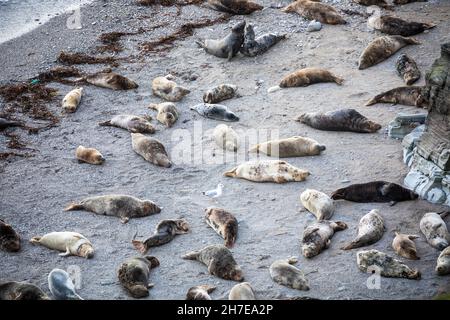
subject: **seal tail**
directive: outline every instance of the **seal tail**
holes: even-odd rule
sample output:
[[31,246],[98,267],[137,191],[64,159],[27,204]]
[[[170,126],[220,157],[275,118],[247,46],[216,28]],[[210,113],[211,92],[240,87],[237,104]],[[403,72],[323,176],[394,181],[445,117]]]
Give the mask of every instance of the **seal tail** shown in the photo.
[[343,84],[344,80],[344,79],[337,76],[334,76],[333,79],[336,84],[341,85]]
[[182,256],[182,259],[189,260],[197,260],[198,256],[199,256],[199,252],[197,251],[194,251],[190,252]]
[[371,243],[364,237],[358,237],[356,238],[347,244],[342,247],[341,246],[341,250],[348,250],[361,247],[365,245],[369,245]]
[[423,28],[427,30],[427,29],[431,29],[437,26],[435,25],[437,24],[431,23],[424,23],[422,24]]
[[207,285],[200,285],[199,287],[204,290],[208,293],[209,293],[213,292],[216,288],[215,286]]
[[198,40],[200,39],[196,40],[195,41],[195,42],[199,47],[204,48],[206,47],[204,46],[206,46],[204,41],[202,40]]
[[411,37],[407,38],[409,37],[406,37],[404,38],[406,43],[409,44],[414,45],[418,45],[422,43],[420,42],[415,38]]
[[32,237],[34,238],[30,239],[30,243],[37,244],[39,244],[42,237]]
[[145,286],[140,284],[138,285],[132,285],[128,288],[130,292],[133,297],[138,298],[146,297],[149,295],[148,288]]
[[69,204],[64,210],[65,211],[80,210],[83,209],[83,206],[79,204],[75,203],[73,203]]
[[237,167],[233,168],[232,170],[228,171],[227,170],[224,174],[224,176],[229,177],[235,177],[236,175]]
[[365,105],[366,106],[370,106],[375,104],[379,102],[380,102],[380,98],[384,95],[383,94],[379,94],[381,95],[378,95],[369,100]]
[[148,108],[154,110],[158,110],[157,106],[158,105],[153,103],[149,105]]
[[294,264],[298,262],[298,259],[295,257],[291,257],[287,259],[287,263],[292,264]]
[[111,121],[112,120],[107,120],[109,121],[99,122],[98,125],[101,126],[112,126]]
[[269,93],[271,93],[282,89],[281,88],[278,84],[277,86],[270,87],[267,91]]
[[137,240],[132,240],[132,243],[135,249],[136,249],[142,254],[143,254],[147,253],[149,248],[144,244],[144,242]]
[[445,211],[437,213],[441,216],[442,220],[443,219],[449,215],[450,213],[450,211]]

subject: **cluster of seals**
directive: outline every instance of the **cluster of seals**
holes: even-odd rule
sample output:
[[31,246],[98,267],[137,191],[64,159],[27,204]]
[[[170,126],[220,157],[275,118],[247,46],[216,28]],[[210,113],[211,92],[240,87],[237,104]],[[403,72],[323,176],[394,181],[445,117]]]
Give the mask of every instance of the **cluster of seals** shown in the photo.
[[340,110],[333,111],[322,113],[324,112],[319,112],[303,113],[294,120],[319,130],[332,131],[345,131],[361,133],[374,133],[381,129],[381,125],[375,122],[370,120],[358,112],[354,109],[342,109]]
[[260,55],[268,51],[271,47],[279,42],[284,39],[286,39],[286,34],[279,35],[272,33],[267,33],[260,36],[256,38],[254,30],[252,24],[247,24],[245,28],[244,42],[240,50],[241,53],[246,56],[253,57]]
[[357,265],[361,271],[370,273],[379,271],[379,275],[386,277],[394,277],[412,279],[419,280],[421,276],[420,272],[416,269],[412,269],[400,261],[384,253],[374,249],[370,250],[364,251],[359,251],[357,254]]
[[251,1],[247,0],[208,0],[207,2],[209,7],[215,10],[236,15],[247,15],[259,10],[263,10],[263,6]]
[[365,48],[360,57],[358,67],[361,71],[384,61],[402,48],[408,45],[416,45],[421,43],[413,38],[408,38],[398,35],[394,35],[392,36],[384,36],[378,37],[371,41],[367,47]]
[[218,233],[225,241],[225,246],[228,248],[232,248],[236,240],[238,231],[238,222],[234,215],[227,211],[221,208],[215,208],[212,207],[205,209],[205,219],[206,223]]
[[414,192],[395,183],[383,181],[375,181],[371,182],[359,184],[354,184],[347,187],[341,188],[333,192],[331,196],[332,199],[337,200],[342,199],[350,201],[363,203],[372,202],[390,202],[393,204],[396,202],[414,200],[418,198],[418,195]]
[[358,234],[356,238],[349,243],[345,245],[340,249],[344,250],[348,250],[365,246],[375,243],[381,239],[385,231],[384,220],[380,215],[378,209],[373,209],[367,214],[362,217],[359,222],[358,229]]
[[122,223],[127,223],[130,218],[141,217],[147,216],[161,212],[161,208],[159,207],[153,202],[149,200],[141,200],[132,196],[126,195],[104,195],[102,196],[97,196],[85,198],[79,202],[71,204],[64,209],[64,211],[77,210],[85,210],[99,215],[116,216],[120,218]]
[[230,300],[256,300],[253,289],[250,284],[251,283],[245,282],[237,284],[230,290],[230,292],[228,298]]
[[239,117],[225,106],[226,105],[216,104],[202,103],[189,108],[195,111],[204,117],[212,119],[221,121],[234,122],[239,121]]
[[61,251],[60,256],[76,256],[83,257],[87,259],[94,257],[94,250],[91,242],[84,236],[78,233],[74,232],[52,232],[41,236],[33,237],[30,241],[31,243],[40,245],[48,248],[54,250]]
[[286,259],[277,260],[271,264],[269,269],[270,275],[273,281],[281,285],[289,287],[294,289],[307,291],[310,289],[309,282],[305,277],[304,273],[299,269],[292,265],[296,263],[298,259],[292,258]]
[[75,151],[75,155],[78,161],[96,165],[100,165],[104,163],[105,159],[101,153],[97,150],[94,148],[87,148],[83,146],[79,145]]
[[234,152],[238,152],[237,151],[240,145],[240,140],[238,135],[231,127],[224,124],[218,124],[220,125],[216,126],[213,132],[213,136],[216,143],[222,149]]
[[203,101],[206,103],[210,104],[214,104],[222,101],[225,100],[233,98],[235,95],[237,90],[237,86],[232,84],[222,84],[217,86],[206,91],[203,96]]
[[300,200],[303,206],[310,212],[315,215],[318,221],[325,220],[329,220],[333,216],[335,209],[335,204],[333,200],[329,196],[324,193],[317,190],[311,189],[307,189],[300,194]]
[[311,174],[307,171],[296,167],[284,161],[276,160],[258,160],[256,161],[248,161],[224,173],[224,176],[244,179],[256,182],[274,182],[276,183],[297,182],[303,181]]
[[189,232],[189,224],[185,220],[181,219],[167,219],[159,222],[154,231],[152,236],[143,241],[136,240],[132,240],[133,245],[140,253],[144,254],[152,247],[159,246],[167,243],[173,240],[177,234],[178,235],[185,234]]
[[327,148],[313,139],[305,137],[297,136],[283,139],[269,141],[262,143],[256,145],[250,148],[249,152],[258,153],[263,153],[269,156],[282,158],[289,157],[294,157],[311,156],[318,155]]
[[83,300],[76,292],[75,287],[68,273],[64,270],[55,268],[50,273],[48,277],[48,281],[49,289],[53,296],[57,300]]
[[16,282],[13,281],[9,282],[4,282],[0,283],[0,300],[50,300],[50,298],[38,287],[32,284],[24,282]]
[[138,88],[138,84],[132,80],[128,78],[113,72],[110,70],[108,71],[100,72],[81,78],[86,82],[99,87],[106,88],[114,90],[125,90],[134,89]]
[[147,161],[155,165],[163,167],[168,168],[172,166],[172,162],[170,160],[166,150],[163,144],[158,140],[154,138],[147,137],[140,133],[131,133],[132,141],[132,147],[135,152],[142,157]]
[[0,117],[0,130],[3,130],[10,127],[19,127],[24,125],[21,122],[17,121],[13,121],[3,118]]
[[228,248],[222,245],[209,245],[198,251],[193,251],[186,254],[181,258],[188,260],[196,260],[206,265],[210,274],[226,280],[243,281],[244,278],[240,266],[236,262],[232,254]]
[[143,257],[136,257],[128,259],[120,265],[117,272],[118,278],[121,284],[133,298],[143,298],[149,296],[149,289],[155,285],[149,283],[149,278],[150,270],[160,265],[159,261],[156,257],[150,256]]
[[17,252],[20,250],[21,246],[21,241],[20,237],[16,231],[14,230],[12,226],[6,223],[1,218],[0,220],[0,250],[3,250],[7,252]]
[[309,20],[316,20],[322,23],[334,25],[341,24],[346,24],[345,20],[334,7],[314,0],[298,0],[293,2],[281,10],[282,11],[287,13],[294,12]]
[[190,90],[184,87],[178,85],[173,80],[174,76],[170,74],[169,75],[157,77],[152,82],[152,91],[153,95],[157,96],[167,101],[171,102],[175,102],[179,101],[186,95],[190,93]]
[[167,127],[172,127],[175,123],[178,120],[179,116],[177,109],[174,103],[170,102],[164,102],[166,103],[155,104],[151,104],[150,103],[149,108],[158,111],[156,119],[161,123]]
[[382,32],[389,35],[400,35],[406,37],[415,35],[429,29],[434,28],[437,24],[430,23],[426,23],[407,21],[400,18],[388,15],[383,16],[375,15],[368,19],[368,25],[373,28]]
[[399,76],[403,79],[406,84],[406,85],[410,86],[411,85],[419,79],[421,75],[420,71],[417,66],[416,62],[410,57],[406,54],[401,54],[397,59],[395,64],[396,70]]
[[366,6],[370,6],[375,5],[385,9],[392,10],[392,6],[387,3],[386,0],[353,0],[353,2]]
[[395,237],[392,243],[392,246],[395,252],[399,255],[405,258],[413,260],[419,260],[420,258],[417,254],[417,249],[415,244],[413,240],[419,238],[419,236],[415,235],[402,234],[397,232],[395,232]]
[[186,300],[212,300],[209,294],[209,293],[213,292],[216,288],[215,286],[205,285],[200,285],[198,286],[190,287],[186,295]]
[[440,254],[437,260],[437,262],[436,271],[438,275],[442,276],[450,274],[450,247],[446,247]]
[[79,104],[80,104],[83,92],[83,88],[77,88],[72,90],[68,93],[66,95],[63,99],[62,102],[62,107],[64,111],[68,113],[72,113],[75,112]]
[[110,120],[98,123],[98,125],[103,126],[110,126],[120,128],[127,130],[132,133],[155,133],[155,128],[146,118],[138,116],[125,114],[121,114],[115,116]]
[[301,248],[303,256],[307,258],[311,258],[319,254],[323,250],[328,248],[331,242],[331,238],[332,238],[335,232],[340,231],[347,229],[347,224],[343,222],[339,221],[333,222],[335,221],[321,220],[323,221],[318,221],[311,224],[305,228],[303,233],[302,240],[302,246]]
[[443,219],[448,213],[446,212],[441,214],[433,212],[425,213],[420,222],[420,228],[421,232],[425,235],[426,239],[430,246],[439,250],[442,250],[450,245],[450,234],[445,223]]
[[366,106],[370,106],[377,103],[386,103],[397,104],[427,108],[428,108],[428,102],[424,94],[425,87],[419,86],[406,86],[402,87],[398,87],[381,93],[377,95],[366,103]]

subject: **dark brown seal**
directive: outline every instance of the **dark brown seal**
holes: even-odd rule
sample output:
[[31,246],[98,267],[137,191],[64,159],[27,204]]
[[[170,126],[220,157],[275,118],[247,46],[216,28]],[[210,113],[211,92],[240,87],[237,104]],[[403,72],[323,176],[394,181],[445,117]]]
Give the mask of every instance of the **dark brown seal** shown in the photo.
[[205,217],[207,224],[217,232],[221,237],[225,239],[225,246],[229,248],[233,247],[236,240],[238,229],[238,222],[236,218],[229,212],[223,209],[219,208],[207,208],[205,211]]
[[20,240],[20,236],[17,233],[12,227],[11,225],[7,224],[1,219],[0,220],[0,249],[4,250],[8,252],[16,252],[20,250],[21,246]]
[[400,77],[402,77],[405,82],[408,86],[411,85],[419,79],[421,75],[420,71],[417,66],[416,62],[410,57],[406,54],[402,54],[397,58],[396,63],[396,70]]
[[429,0],[393,0],[393,3],[397,5],[408,4],[408,3],[419,2],[426,2]]
[[406,105],[420,107],[427,109],[428,107],[428,100],[425,94],[426,87],[418,86],[406,86],[402,87],[398,87],[379,94],[377,95],[366,103],[366,107],[378,103],[388,103]]
[[149,283],[149,278],[150,270],[160,265],[158,258],[151,256],[146,256],[144,257],[135,257],[127,260],[121,264],[117,272],[119,280],[121,284],[129,293],[132,297],[137,298],[141,298],[149,296],[148,290],[154,285]]
[[3,130],[9,127],[17,127],[22,126],[24,125],[20,122],[16,121],[12,121],[4,118],[0,118],[0,130]]
[[32,284],[24,282],[16,282],[13,281],[9,282],[4,282],[0,283],[0,300],[49,300],[49,297],[38,287]]
[[375,5],[381,7],[385,9],[392,10],[392,6],[387,3],[386,0],[353,0],[353,2],[366,6],[370,6]]
[[406,37],[415,35],[420,33],[428,29],[434,28],[437,24],[430,23],[426,23],[411,21],[407,21],[397,17],[388,15],[382,16],[376,15],[369,18],[368,22],[369,26],[386,34],[393,35],[400,35]]
[[264,6],[262,6],[257,3],[251,1],[245,0],[208,0],[207,2],[210,7],[215,10],[236,15],[246,15],[250,14],[255,11],[262,10]]

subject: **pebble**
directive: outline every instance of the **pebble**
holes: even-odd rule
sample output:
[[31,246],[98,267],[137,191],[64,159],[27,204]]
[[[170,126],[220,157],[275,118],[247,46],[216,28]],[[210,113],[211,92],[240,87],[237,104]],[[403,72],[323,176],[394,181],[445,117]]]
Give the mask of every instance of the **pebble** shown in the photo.
[[319,21],[313,20],[308,24],[307,29],[308,32],[313,32],[320,31],[322,27],[322,25]]

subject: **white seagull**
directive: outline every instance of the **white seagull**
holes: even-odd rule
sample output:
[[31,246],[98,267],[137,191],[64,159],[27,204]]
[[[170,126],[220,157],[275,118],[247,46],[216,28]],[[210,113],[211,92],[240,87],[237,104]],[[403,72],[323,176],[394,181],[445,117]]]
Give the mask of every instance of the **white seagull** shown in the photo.
[[220,182],[217,186],[217,188],[215,189],[203,192],[203,195],[205,195],[211,198],[217,198],[221,196],[222,194],[224,185],[221,183]]

